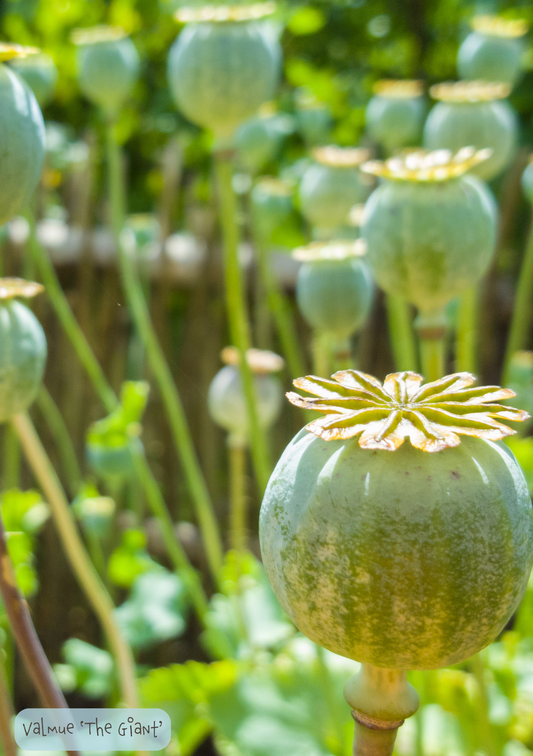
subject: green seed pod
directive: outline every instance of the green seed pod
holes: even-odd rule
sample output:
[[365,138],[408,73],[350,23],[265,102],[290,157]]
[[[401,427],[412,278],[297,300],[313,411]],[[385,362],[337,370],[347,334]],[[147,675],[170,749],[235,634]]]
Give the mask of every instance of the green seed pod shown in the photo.
[[334,339],[340,341],[347,339],[362,328],[368,318],[373,298],[373,283],[367,268],[359,258],[365,251],[364,242],[340,242],[314,243],[306,247],[295,250],[293,257],[304,262],[298,273],[296,288],[296,296],[299,309],[307,323],[318,332],[329,334]]
[[[135,468],[134,457],[128,443],[123,443],[115,446],[107,445],[103,445],[96,442],[88,441],[86,444],[85,450],[87,461],[90,466],[99,477],[105,480],[126,480],[132,478],[135,474]],[[144,453],[144,447],[141,440],[137,438],[131,441],[136,444],[138,452]]]
[[79,86],[84,95],[93,103],[109,113],[117,113],[129,98],[138,79],[140,66],[139,56],[133,43],[121,28],[100,26],[89,29],[80,29],[73,33],[73,41],[78,46],[77,63]]
[[294,206],[292,191],[288,184],[278,179],[271,177],[265,177],[256,183],[251,193],[252,212],[255,230],[263,243],[270,243],[275,242],[276,233],[290,225],[296,225],[296,214]]
[[428,150],[448,149],[454,152],[466,146],[472,146],[479,150],[487,148],[492,150],[492,156],[475,168],[474,172],[486,181],[493,179],[509,166],[516,152],[518,136],[518,119],[512,106],[504,99],[509,93],[509,86],[504,84],[493,84],[485,82],[458,82],[438,85],[431,88],[431,94],[436,99],[441,100],[430,112],[424,130],[424,145]]
[[[208,397],[209,412],[214,422],[229,433],[228,441],[230,445],[242,447],[247,445],[249,432],[247,410],[238,364],[240,355],[234,347],[226,347],[222,353],[222,359],[226,364],[215,376],[209,388]],[[278,418],[282,405],[283,388],[281,382],[273,373],[281,371],[284,363],[281,357],[271,352],[252,349],[247,352],[247,360],[254,374],[255,393],[257,398],[257,410],[260,425],[267,430]]]
[[415,152],[402,159],[368,163],[363,170],[383,178],[381,184],[370,197],[365,208],[362,235],[367,243],[367,260],[377,282],[386,293],[402,297],[427,313],[441,308],[456,295],[473,285],[484,273],[490,264],[496,241],[497,212],[495,200],[489,188],[475,176],[463,174],[485,157],[484,153],[467,148],[454,155],[444,150],[433,153]]
[[328,144],[331,140],[331,135],[333,124],[333,118],[330,109],[325,105],[319,102],[304,91],[298,93],[296,105],[296,120],[298,129],[302,135],[307,147],[311,148],[322,145]]
[[524,50],[523,38],[528,29],[528,23],[522,20],[511,20],[500,18],[496,16],[477,16],[472,21],[473,32],[466,37],[459,49],[457,63],[458,72],[461,78],[467,80],[479,80],[503,82],[513,86],[521,76],[521,63]]
[[299,190],[300,207],[303,215],[321,237],[332,236],[337,229],[348,224],[350,212],[353,206],[364,201],[366,190],[358,169],[361,164],[368,159],[369,154],[367,150],[329,146],[313,149],[314,163],[308,167],[303,175]]
[[375,95],[370,101],[366,110],[366,126],[371,137],[385,148],[389,154],[419,143],[421,137],[426,107],[422,96],[423,92],[422,82],[416,81],[400,81],[384,80],[377,82],[374,88]]
[[533,204],[533,157],[524,171],[522,178],[522,188],[525,195],[529,202]]
[[422,377],[410,372],[389,375],[383,385],[371,376],[349,370],[336,373],[333,381],[312,377],[295,380],[295,386],[317,397],[312,399],[289,393],[290,402],[302,408],[321,412],[321,417],[299,433],[287,447],[270,478],[260,512],[260,538],[263,561],[272,587],[284,609],[303,633],[334,653],[379,667],[398,670],[433,669],[459,663],[484,648],[503,630],[525,591],[533,559],[533,518],[526,480],[510,450],[497,440],[514,432],[500,420],[523,420],[523,412],[493,403],[513,394],[493,387],[471,388],[475,378],[463,372],[421,387]]
[[241,125],[236,133],[235,142],[238,163],[244,168],[254,175],[260,174],[277,156],[284,140],[293,130],[293,118],[286,114],[276,114],[269,112],[260,114]]
[[177,105],[188,119],[202,127],[211,130],[217,139],[223,142],[232,138],[238,126],[251,117],[264,102],[272,99],[279,79],[282,49],[258,20],[274,11],[270,2],[252,6],[214,6],[184,9],[177,12],[176,17],[181,21],[190,21],[171,47],[168,62],[168,79],[172,93]]
[[[0,174],[2,178],[0,189],[0,225],[5,224],[27,204],[40,179],[44,160],[44,145],[45,135],[43,118],[39,106],[33,93],[26,83],[10,68],[0,63],[0,140],[2,147],[0,158]],[[0,60],[8,60],[18,55],[24,56],[28,49],[10,45],[0,45]],[[34,48],[29,48],[30,54]]]
[[17,298],[28,298],[34,296],[44,289],[41,285],[17,279],[0,279],[0,422],[5,422],[15,415],[24,413],[33,402],[41,385],[47,356],[47,347],[45,335],[41,325],[30,309]]
[[40,53],[42,54],[31,55],[25,58],[18,58],[14,60],[12,65],[21,78],[25,81],[33,92],[41,108],[48,104],[53,98],[56,88],[58,76],[57,68],[52,58],[48,54]]

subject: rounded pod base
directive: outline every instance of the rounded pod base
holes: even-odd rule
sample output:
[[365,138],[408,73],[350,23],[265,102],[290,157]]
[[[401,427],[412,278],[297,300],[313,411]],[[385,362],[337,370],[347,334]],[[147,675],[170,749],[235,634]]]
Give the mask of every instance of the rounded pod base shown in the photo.
[[392,669],[435,669],[460,662],[487,646],[503,629],[524,593],[533,559],[533,525],[531,503],[525,480],[513,455],[503,444],[466,436],[457,447],[434,453],[419,451],[406,442],[395,452],[360,449],[357,439],[327,442],[303,430],[287,447],[270,480],[261,510],[260,525],[261,550],[268,577],[283,608],[303,633],[322,646],[345,657]]

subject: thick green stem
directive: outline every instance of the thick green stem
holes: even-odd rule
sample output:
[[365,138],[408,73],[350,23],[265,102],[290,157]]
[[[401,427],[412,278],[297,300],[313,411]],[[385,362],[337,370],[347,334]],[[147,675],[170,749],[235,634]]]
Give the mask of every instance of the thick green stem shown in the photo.
[[478,367],[478,321],[479,293],[477,287],[472,287],[461,296],[459,305],[457,335],[456,340],[456,370],[460,371],[464,371],[476,374]]
[[[44,706],[48,708],[67,709],[68,707],[42,647],[33,624],[28,606],[17,586],[13,566],[7,550],[6,535],[3,521],[0,515],[0,592],[16,643],[27,671]],[[78,754],[77,750],[66,753]]]
[[394,360],[397,370],[402,371],[417,371],[418,365],[416,343],[412,326],[409,304],[400,297],[391,295],[386,295],[386,304],[390,337]]
[[437,310],[419,313],[415,323],[420,343],[420,351],[422,367],[422,373],[426,381],[434,381],[443,377],[446,373],[446,337],[447,323],[445,310],[441,308]]
[[313,340],[313,374],[320,377],[329,378],[332,372],[331,366],[329,338],[327,334],[320,332],[315,332]]
[[391,756],[398,729],[406,718],[411,716],[417,711],[419,704],[418,696],[414,688],[407,682],[406,673],[402,671],[375,667],[366,663],[362,665],[361,671],[349,680],[344,689],[344,695],[352,710],[352,714],[355,721],[354,756]]
[[528,335],[530,330],[533,305],[533,223],[529,233],[516,293],[514,306],[510,329],[507,342],[503,374],[503,385],[506,384],[510,360],[515,352],[525,349],[528,345]]
[[116,140],[114,123],[107,123],[107,133],[109,194],[111,214],[111,225],[119,253],[119,259],[122,282],[136,329],[145,347],[148,361],[157,383],[166,409],[174,444],[182,465],[195,508],[211,572],[216,581],[223,563],[223,549],[217,521],[209,494],[192,440],[182,403],[171,372],[153,327],[134,259],[131,252],[126,249],[121,239],[125,213],[124,189],[121,172],[121,155],[119,146]]
[[220,215],[223,237],[226,304],[231,340],[241,355],[239,366],[247,410],[250,433],[250,440],[253,465],[260,493],[264,493],[271,471],[266,437],[259,422],[253,375],[245,356],[251,345],[250,330],[245,299],[245,293],[238,253],[239,237],[236,200],[232,185],[233,169],[230,151],[220,151],[215,154],[215,165],[219,195]]
[[[0,739],[4,756],[17,756],[18,750],[12,732],[11,723],[14,713],[3,658],[0,658]],[[3,649],[0,645],[0,655],[3,655]]]
[[334,372],[344,370],[352,369],[354,366],[353,362],[351,342],[349,338],[345,339],[337,340],[332,341],[331,350],[333,361],[333,366]]
[[19,487],[20,483],[20,468],[21,456],[20,443],[16,434],[11,427],[7,425],[4,431],[4,449],[3,472],[3,487],[6,489],[14,489]]
[[[45,251],[38,242],[33,231],[31,238],[30,250],[36,262],[49,299],[60,322],[104,407],[111,413],[118,405],[118,399],[109,384],[90,346],[73,313],[57,278],[54,268]],[[191,599],[200,619],[203,620],[208,601],[197,573],[191,565],[183,549],[174,532],[173,523],[157,483],[144,456],[138,453],[137,445],[132,443],[130,448],[137,461],[135,468],[137,477],[144,491],[150,508],[158,522],[168,554],[175,568],[191,591]]]
[[231,548],[240,552],[245,550],[247,545],[247,508],[246,485],[246,449],[244,446],[229,443],[230,470],[230,538]]
[[28,416],[23,414],[12,417],[12,422],[18,434],[27,459],[40,486],[50,506],[56,527],[68,560],[78,581],[100,622],[115,660],[123,699],[127,706],[135,708],[139,705],[136,686],[135,664],[131,650],[116,622],[114,614],[114,606],[86,550],[78,531],[67,499],[51,463]]
[[77,494],[81,480],[81,473],[76,454],[68,429],[61,413],[51,396],[44,386],[42,386],[37,397],[36,403],[47,424],[56,444],[70,492],[74,496]]
[[258,265],[270,310],[274,319],[283,355],[286,361],[292,378],[304,376],[307,372],[302,352],[287,298],[278,283],[270,264],[268,252],[256,233],[255,238],[255,244]]

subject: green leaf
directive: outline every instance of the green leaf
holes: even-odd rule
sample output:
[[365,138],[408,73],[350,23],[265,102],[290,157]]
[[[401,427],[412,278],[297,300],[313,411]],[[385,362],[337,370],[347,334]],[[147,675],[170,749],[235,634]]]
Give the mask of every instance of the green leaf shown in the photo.
[[134,648],[143,648],[180,635],[186,628],[187,593],[179,577],[160,567],[137,577],[133,583],[130,596],[115,612],[118,621],[127,639]]
[[151,559],[146,550],[146,537],[143,531],[135,529],[127,529],[122,534],[121,544],[112,552],[108,565],[108,574],[111,581],[116,585],[129,589],[138,576],[159,567],[155,561]]
[[56,675],[60,684],[66,684],[65,692],[71,689],[72,683],[75,682],[75,687],[87,697],[93,699],[108,696],[112,688],[113,660],[109,653],[77,638],[70,638],[63,646],[62,653],[67,665],[57,665]]
[[303,35],[314,34],[324,27],[326,20],[324,13],[319,8],[308,6],[298,6],[291,14],[287,27],[292,34],[297,35]]

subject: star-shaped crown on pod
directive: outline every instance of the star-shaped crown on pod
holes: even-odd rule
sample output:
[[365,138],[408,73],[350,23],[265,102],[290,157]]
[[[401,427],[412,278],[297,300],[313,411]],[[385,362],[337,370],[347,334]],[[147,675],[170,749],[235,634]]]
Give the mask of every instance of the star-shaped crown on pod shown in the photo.
[[476,378],[467,372],[456,373],[423,385],[423,377],[413,372],[401,372],[388,375],[383,383],[368,374],[352,370],[343,370],[334,374],[331,380],[312,376],[295,379],[294,386],[319,398],[307,398],[293,392],[286,394],[291,403],[307,410],[315,410],[325,415],[306,426],[307,430],[327,441],[348,439],[360,435],[359,444],[362,448],[396,451],[408,437],[414,447],[427,452],[437,452],[460,444],[460,435],[467,435],[495,441],[517,432],[499,421],[524,421],[530,417],[527,412],[496,403],[515,396],[514,391],[496,386],[473,387]]

